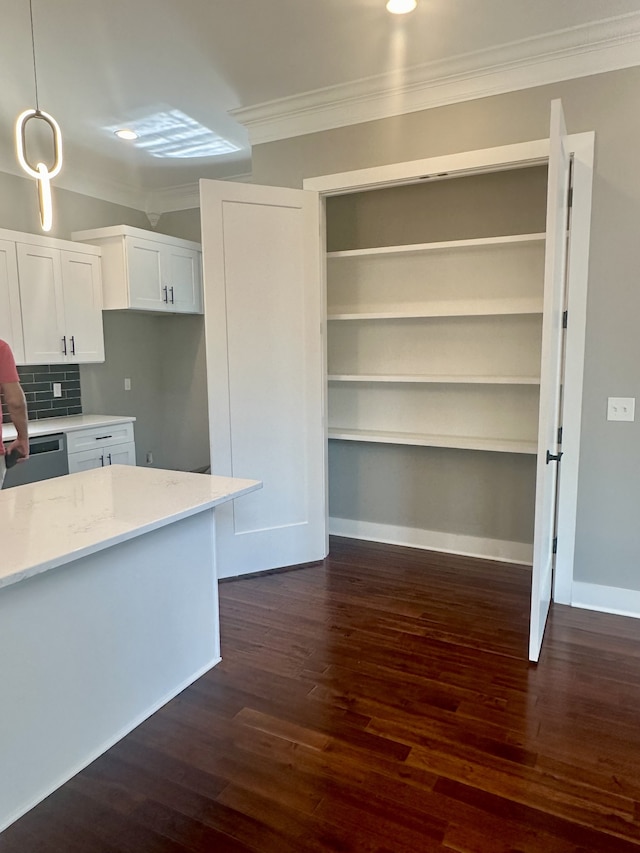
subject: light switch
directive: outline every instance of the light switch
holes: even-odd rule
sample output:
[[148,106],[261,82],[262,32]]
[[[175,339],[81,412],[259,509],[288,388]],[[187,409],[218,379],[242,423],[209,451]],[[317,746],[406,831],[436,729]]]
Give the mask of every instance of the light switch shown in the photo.
[[54,398],[58,398],[62,397],[62,392],[61,383],[57,382],[53,382],[53,396]]
[[630,398],[608,397],[607,420],[612,421],[634,421],[635,413],[635,398]]
[[125,378],[124,381],[124,390],[126,391],[130,391],[131,389],[131,379],[129,378]]

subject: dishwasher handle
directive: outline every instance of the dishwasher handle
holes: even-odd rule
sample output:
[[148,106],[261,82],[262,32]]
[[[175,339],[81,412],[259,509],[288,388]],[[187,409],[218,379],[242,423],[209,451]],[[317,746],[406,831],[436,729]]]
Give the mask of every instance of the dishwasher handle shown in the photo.
[[30,456],[34,456],[47,453],[53,453],[65,451],[64,433],[33,437],[29,438],[29,450]]

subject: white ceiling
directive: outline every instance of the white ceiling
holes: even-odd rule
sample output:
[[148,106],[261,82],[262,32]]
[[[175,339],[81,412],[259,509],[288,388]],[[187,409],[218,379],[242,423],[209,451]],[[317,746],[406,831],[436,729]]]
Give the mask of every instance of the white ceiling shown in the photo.
[[[420,0],[416,11],[404,17],[389,16],[382,0],[32,0],[40,108],[54,115],[62,127],[66,165],[56,184],[136,206],[159,207],[180,207],[180,192],[201,177],[230,177],[250,173],[250,140],[263,141],[429,106],[640,63],[640,0]],[[28,0],[0,0],[0,80],[0,170],[19,173],[14,156],[13,127],[17,114],[35,103]],[[160,159],[117,139],[106,127],[127,124],[152,112],[178,109],[242,148],[236,154],[190,160]]]

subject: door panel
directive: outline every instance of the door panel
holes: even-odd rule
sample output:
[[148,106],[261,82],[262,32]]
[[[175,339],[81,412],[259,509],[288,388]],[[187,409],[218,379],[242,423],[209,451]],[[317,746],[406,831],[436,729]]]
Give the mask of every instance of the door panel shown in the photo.
[[326,556],[325,442],[323,416],[324,365],[321,333],[322,291],[320,278],[319,207],[317,194],[303,191],[210,181],[201,181],[205,307],[212,473],[263,480],[263,489],[217,509],[219,575],[230,576],[318,560]]
[[63,285],[65,300],[65,318],[67,334],[70,341],[70,356],[79,362],[104,362],[104,339],[102,323],[102,293],[100,273],[100,260],[98,256],[66,251],[62,251],[61,256]]
[[25,360],[27,364],[46,364],[61,363],[68,360],[64,348],[69,349],[69,342],[66,338],[60,255],[59,249],[17,243],[17,253],[22,309],[25,352]]
[[169,285],[169,310],[178,312],[201,313],[200,260],[199,253],[191,249],[167,246],[165,254],[166,270],[165,274],[165,283]]
[[553,549],[558,461],[548,461],[547,453],[558,456],[558,428],[560,424],[560,397],[562,377],[563,319],[567,247],[568,198],[570,163],[565,124],[561,102],[557,100],[551,104],[551,122],[545,260],[544,309],[542,339],[541,376],[536,491],[529,655],[530,660],[538,661],[550,604],[553,575]]
[[166,310],[167,295],[163,288],[161,269],[161,259],[162,245],[148,240],[130,237],[126,237],[125,241],[129,279],[130,299],[130,304],[132,308],[151,310]]
[[15,242],[0,239],[0,339],[6,341],[11,347],[17,364],[24,364],[24,350],[17,265]]

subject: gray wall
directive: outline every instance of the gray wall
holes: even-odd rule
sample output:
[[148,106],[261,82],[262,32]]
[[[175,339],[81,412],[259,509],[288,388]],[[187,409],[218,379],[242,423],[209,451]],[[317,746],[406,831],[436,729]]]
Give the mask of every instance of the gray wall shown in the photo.
[[412,114],[255,146],[253,152],[253,180],[257,183],[299,187],[307,177],[547,137],[550,99],[562,97],[569,132],[596,130],[596,162],[594,179],[583,414],[577,525],[576,580],[640,590],[640,526],[637,521],[640,504],[640,418],[634,423],[606,422],[607,396],[640,396],[640,336],[636,329],[640,312],[640,240],[637,235],[640,219],[640,112],[638,105],[640,67]]
[[[433,448],[331,441],[329,445],[329,515],[334,518],[512,542],[533,543],[535,485],[535,457],[522,455],[471,452]],[[401,245],[544,231],[546,215],[547,166],[507,171],[336,196],[326,200],[327,251],[390,245]]]
[[[102,364],[82,365],[80,369],[83,411],[87,413],[132,415],[137,418],[135,428],[138,464],[144,464],[147,450],[153,451],[154,466],[190,470],[207,466],[209,461],[204,342],[204,323],[202,317],[156,317],[141,312],[104,312],[106,362]],[[70,240],[72,231],[120,224],[152,230],[144,212],[67,191],[53,186],[54,225],[51,236]],[[41,234],[35,184],[29,179],[0,173],[0,227],[30,233]],[[199,210],[163,215],[155,231],[200,241]],[[132,378],[132,391],[124,392],[124,377]]]

